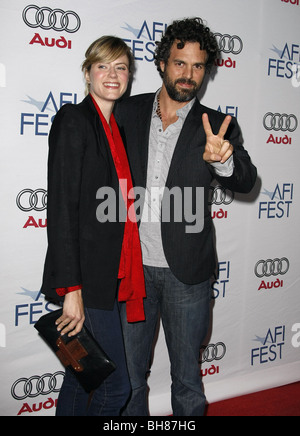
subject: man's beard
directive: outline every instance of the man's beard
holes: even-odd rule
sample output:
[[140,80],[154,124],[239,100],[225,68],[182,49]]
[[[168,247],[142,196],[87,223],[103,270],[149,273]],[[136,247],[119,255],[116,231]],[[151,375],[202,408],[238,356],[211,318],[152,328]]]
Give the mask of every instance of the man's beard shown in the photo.
[[[178,102],[188,102],[192,100],[197,94],[201,87],[202,82],[198,85],[194,80],[182,78],[175,80],[173,83],[165,71],[163,81],[167,91],[170,98]],[[188,89],[182,88],[177,90],[176,86],[178,83],[182,83],[192,85],[194,88]]]

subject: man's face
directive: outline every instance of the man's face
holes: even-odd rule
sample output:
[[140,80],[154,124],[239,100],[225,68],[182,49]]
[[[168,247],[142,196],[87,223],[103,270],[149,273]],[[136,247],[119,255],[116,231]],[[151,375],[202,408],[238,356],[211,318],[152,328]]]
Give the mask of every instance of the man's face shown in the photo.
[[198,42],[186,42],[183,49],[178,49],[177,45],[179,41],[175,41],[171,49],[169,59],[167,65],[163,62],[159,63],[164,74],[163,82],[171,99],[180,102],[187,102],[193,99],[197,94],[201,87],[205,74],[205,66],[207,58],[207,53],[205,50],[201,50]]

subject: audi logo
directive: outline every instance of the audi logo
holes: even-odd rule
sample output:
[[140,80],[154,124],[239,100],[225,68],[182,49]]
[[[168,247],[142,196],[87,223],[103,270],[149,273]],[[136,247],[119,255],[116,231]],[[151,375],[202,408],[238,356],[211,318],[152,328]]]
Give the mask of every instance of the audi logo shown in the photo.
[[201,361],[200,359],[201,364],[206,362],[209,363],[215,360],[218,361],[224,358],[224,357],[226,353],[226,347],[224,343],[223,342],[219,342],[216,344],[210,344],[207,346],[202,346],[200,350],[204,349],[202,354]]
[[35,5],[30,5],[24,8],[22,15],[23,20],[27,26],[33,28],[37,28],[39,27],[44,30],[48,30],[52,29],[59,32],[61,31],[65,31],[69,33],[74,33],[78,31],[81,25],[81,21],[77,13],[69,10],[65,12],[61,9],[52,9],[48,7],[39,7]]
[[283,114],[275,113],[268,112],[264,117],[263,122],[263,126],[264,126],[266,130],[271,131],[270,130],[286,132],[286,131],[293,132],[295,131],[298,126],[298,122],[297,117],[293,114],[289,115],[287,114]]
[[288,259],[284,257],[284,258],[281,259],[277,258],[273,260],[272,259],[262,260],[261,260],[256,263],[254,271],[256,276],[259,278],[266,277],[281,275],[283,275],[287,273],[289,269],[290,264]]
[[222,35],[221,33],[215,33],[214,36],[216,37],[219,47],[220,51],[227,54],[231,53],[235,55],[236,55],[242,52],[243,48],[243,43],[240,37],[236,35],[230,36],[232,35],[226,34]]
[[234,192],[231,191],[221,186],[215,186],[217,187],[210,186],[209,200],[208,201],[209,205],[222,205],[220,204],[228,205],[232,203],[234,199]]
[[26,398],[32,398],[36,397],[40,395],[47,395],[51,393],[59,393],[64,377],[64,372],[58,371],[53,374],[47,373],[41,376],[35,375],[29,378],[21,378],[15,381],[11,389],[11,393],[13,398],[17,400],[23,400]]
[[33,210],[38,211],[42,211],[46,209],[47,205],[47,191],[43,189],[38,189],[34,190],[30,189],[24,189],[17,195],[16,202],[18,208],[25,212],[28,212]]

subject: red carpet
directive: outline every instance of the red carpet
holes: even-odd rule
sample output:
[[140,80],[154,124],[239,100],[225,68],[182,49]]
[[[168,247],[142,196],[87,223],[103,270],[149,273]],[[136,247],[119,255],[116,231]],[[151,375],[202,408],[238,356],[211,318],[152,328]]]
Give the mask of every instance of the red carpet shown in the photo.
[[272,389],[251,394],[223,401],[210,404],[207,407],[206,416],[287,416],[300,416],[300,382]]

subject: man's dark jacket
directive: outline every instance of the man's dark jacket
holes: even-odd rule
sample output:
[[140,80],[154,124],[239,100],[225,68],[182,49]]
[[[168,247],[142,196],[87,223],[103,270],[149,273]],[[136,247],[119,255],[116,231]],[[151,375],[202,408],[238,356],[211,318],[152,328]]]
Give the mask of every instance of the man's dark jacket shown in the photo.
[[[209,279],[215,270],[216,262],[213,233],[213,226],[208,201],[209,189],[213,178],[217,179],[218,183],[234,192],[249,193],[255,184],[257,172],[242,144],[240,129],[234,117],[231,122],[225,137],[233,146],[234,172],[231,177],[220,177],[216,175],[212,167],[203,160],[203,155],[206,142],[206,136],[202,122],[202,114],[207,112],[213,132],[217,134],[226,115],[201,105],[197,98],[195,103],[187,116],[174,151],[166,183],[166,187],[170,190],[174,187],[178,187],[183,191],[184,187],[204,187],[204,227],[201,233],[186,233],[186,226],[190,224],[183,219],[182,222],[175,222],[174,211],[169,222],[161,222],[161,230],[164,253],[169,266],[174,275],[182,282],[188,284],[195,284]],[[135,186],[146,187],[147,173],[149,134],[155,94],[143,94],[126,99],[118,104],[115,111],[116,118],[125,144]],[[234,238],[234,229],[232,234]]]

